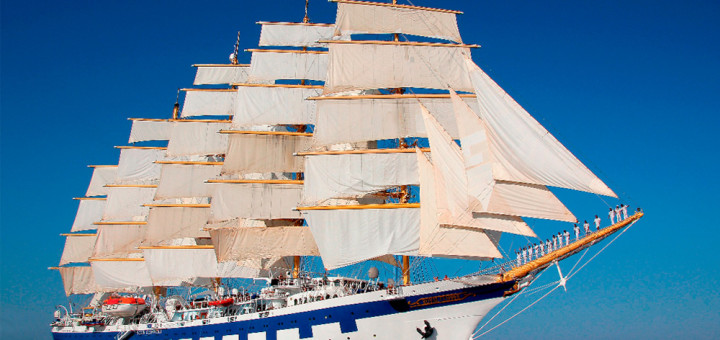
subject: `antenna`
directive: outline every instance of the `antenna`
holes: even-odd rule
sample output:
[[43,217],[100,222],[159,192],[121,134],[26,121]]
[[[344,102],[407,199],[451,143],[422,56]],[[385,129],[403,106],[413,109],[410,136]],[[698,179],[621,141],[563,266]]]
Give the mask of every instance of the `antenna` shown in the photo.
[[303,23],[309,23],[308,9],[309,5],[309,0],[305,0],[305,15],[303,19]]
[[229,57],[231,64],[236,65],[238,64],[238,53],[240,38],[240,30],[239,32],[238,30],[237,35],[236,44],[235,42],[233,53],[231,53]]

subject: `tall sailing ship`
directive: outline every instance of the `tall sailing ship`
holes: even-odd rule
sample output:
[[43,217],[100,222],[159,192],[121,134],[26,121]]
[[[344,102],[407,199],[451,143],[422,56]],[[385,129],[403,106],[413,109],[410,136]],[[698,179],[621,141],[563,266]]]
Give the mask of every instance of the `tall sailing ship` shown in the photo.
[[[462,43],[456,20],[457,11],[387,3],[335,0],[338,15],[334,24],[309,23],[307,12],[302,22],[262,22],[260,40],[249,65],[238,64],[238,43],[229,64],[197,64],[196,88],[185,89],[182,110],[177,103],[170,119],[131,118],[130,146],[121,146],[118,165],[96,165],[85,197],[79,197],[79,208],[57,268],[69,297],[92,296],[81,310],[59,306],[51,326],[54,339],[468,339],[486,314],[506,298],[523,290],[541,271],[637,221],[640,212],[571,243],[545,249],[531,258],[504,258],[498,243],[503,234],[537,237],[523,218],[576,222],[576,218],[547,187],[556,187],[615,197],[614,193],[472,61],[470,51],[479,46]],[[437,257],[491,263],[475,274],[453,277],[431,275],[421,269]]]

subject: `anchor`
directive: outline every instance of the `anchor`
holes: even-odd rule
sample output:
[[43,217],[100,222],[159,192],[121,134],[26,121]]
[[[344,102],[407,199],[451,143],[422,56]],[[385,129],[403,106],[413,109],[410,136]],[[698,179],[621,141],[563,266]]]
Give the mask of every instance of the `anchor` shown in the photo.
[[435,330],[429,323],[427,320],[424,320],[425,325],[424,330],[419,329],[421,328],[416,328],[417,332],[421,335],[423,339],[426,339],[433,335],[433,334]]

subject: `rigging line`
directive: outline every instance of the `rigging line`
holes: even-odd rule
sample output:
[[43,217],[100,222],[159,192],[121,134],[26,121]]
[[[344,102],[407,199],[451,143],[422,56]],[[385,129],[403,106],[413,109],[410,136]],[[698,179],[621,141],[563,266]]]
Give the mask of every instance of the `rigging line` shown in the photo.
[[572,268],[568,271],[568,275],[573,272],[573,271],[584,257],[588,252],[590,248],[586,248],[582,255],[581,256]]
[[479,335],[475,336],[473,336],[473,340],[481,337],[502,325],[506,323],[515,317],[528,309],[534,305],[542,300],[561,286],[559,285],[554,288],[538,299],[531,304],[526,307],[509,318],[505,320],[499,324]]
[[[502,308],[497,312],[485,323],[477,330],[472,334],[473,337],[478,333],[485,327],[496,317],[505,309],[517,299],[518,297],[523,296],[527,293],[524,289],[514,297]],[[544,270],[539,273],[539,275],[529,284],[528,288],[542,276],[545,272]]]
[[574,275],[582,269],[593,260],[608,247],[635,224],[638,220],[635,220],[614,238],[606,245],[602,248],[593,256],[585,263],[581,266],[574,272],[566,276],[566,281],[573,277]]

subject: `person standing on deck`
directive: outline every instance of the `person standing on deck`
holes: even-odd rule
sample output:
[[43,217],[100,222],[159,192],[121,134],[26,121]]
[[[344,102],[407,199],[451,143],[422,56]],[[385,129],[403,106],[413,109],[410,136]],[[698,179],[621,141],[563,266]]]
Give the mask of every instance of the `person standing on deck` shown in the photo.
[[534,248],[533,251],[536,259],[537,258],[539,257],[539,246],[536,244],[534,244]]
[[618,222],[618,224],[621,220],[621,210],[619,206],[617,204],[615,210],[615,214],[616,222]]
[[548,249],[548,253],[549,253],[553,251],[552,246],[552,245],[549,239],[546,239],[546,248]]
[[570,233],[566,230],[564,230],[563,233],[565,240],[565,245],[567,246],[569,245]]
[[575,233],[576,239],[575,238],[576,242],[579,238],[580,229],[577,224],[578,223],[575,223],[573,228]]
[[516,261],[518,268],[521,264],[521,253],[518,249],[516,252]]
[[558,232],[557,236],[558,238],[558,243],[559,247],[563,247],[563,241],[562,232]]
[[596,224],[596,229],[598,229],[599,230],[601,222],[601,220],[598,215],[596,215],[594,220],[595,226]]
[[558,247],[557,236],[553,234],[552,237],[552,239],[553,249],[557,249]]
[[590,229],[589,224],[587,221],[588,220],[585,220],[583,226],[586,234],[589,234],[590,233]]
[[609,216],[611,223],[611,225],[615,224],[615,213],[613,209],[614,208],[609,208]]
[[540,253],[542,257],[543,256],[546,254],[546,250],[545,246],[543,242],[539,242]]
[[524,246],[521,251],[522,259],[522,263],[526,263],[527,261],[527,250]]
[[622,205],[621,203],[621,208],[623,216],[623,219],[627,219],[628,217],[628,205]]

